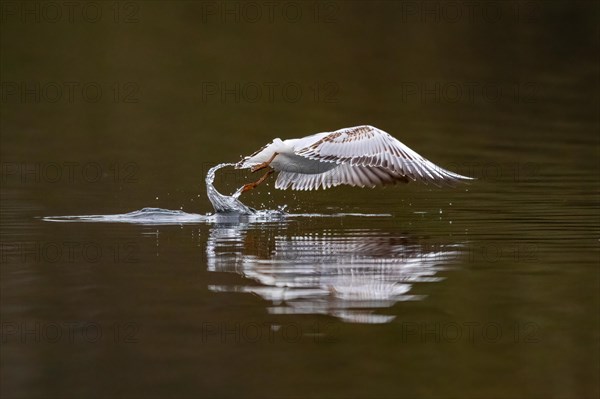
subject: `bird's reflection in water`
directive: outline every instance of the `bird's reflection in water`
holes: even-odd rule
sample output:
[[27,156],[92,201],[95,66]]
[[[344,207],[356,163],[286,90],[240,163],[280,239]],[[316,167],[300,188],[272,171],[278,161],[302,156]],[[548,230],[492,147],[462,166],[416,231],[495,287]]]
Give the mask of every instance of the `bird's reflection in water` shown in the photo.
[[346,322],[363,323],[388,323],[396,316],[378,314],[376,310],[390,307],[399,301],[423,299],[410,293],[413,284],[421,282],[436,282],[444,279],[435,275],[460,252],[457,246],[424,244],[406,235],[396,235],[384,231],[362,230],[328,230],[310,233],[294,234],[283,224],[262,225],[259,229],[247,224],[218,224],[211,227],[206,249],[209,271],[238,273],[248,279],[248,285],[221,286],[211,285],[209,289],[215,292],[242,292],[255,293],[271,303],[267,310],[273,314],[322,314],[334,316]]

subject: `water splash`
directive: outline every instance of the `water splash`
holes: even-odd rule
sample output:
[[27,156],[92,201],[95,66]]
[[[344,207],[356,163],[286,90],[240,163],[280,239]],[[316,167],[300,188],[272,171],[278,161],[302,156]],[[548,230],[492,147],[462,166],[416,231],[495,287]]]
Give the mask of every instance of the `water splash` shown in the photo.
[[251,215],[257,212],[256,210],[245,205],[238,199],[242,192],[243,186],[238,189],[232,196],[226,196],[218,192],[213,185],[216,171],[227,166],[233,166],[236,164],[230,163],[223,163],[213,167],[209,170],[205,179],[207,190],[207,195],[216,213],[230,213],[246,215]]
[[310,213],[292,214],[285,212],[285,205],[275,210],[257,210],[247,206],[238,199],[242,192],[243,186],[230,196],[219,193],[214,186],[215,172],[224,167],[236,165],[232,163],[223,163],[213,167],[209,170],[205,179],[208,198],[216,213],[204,215],[189,213],[178,210],[171,210],[149,207],[123,214],[60,216],[45,216],[41,220],[55,222],[93,222],[116,223],[127,223],[157,225],[173,225],[207,223],[258,223],[276,221],[296,217],[342,217],[347,216],[370,217],[389,217],[391,214],[371,214],[349,213],[322,214]]

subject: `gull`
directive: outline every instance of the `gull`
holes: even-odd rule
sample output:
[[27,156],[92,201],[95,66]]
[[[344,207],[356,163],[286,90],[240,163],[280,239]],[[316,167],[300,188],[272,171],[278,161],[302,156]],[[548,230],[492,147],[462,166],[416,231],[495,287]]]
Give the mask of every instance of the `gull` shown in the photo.
[[282,140],[278,137],[251,155],[244,158],[235,165],[236,169],[250,169],[253,173],[266,168],[270,168],[258,181],[246,184],[242,187],[241,192],[251,190],[263,182],[274,172],[279,172],[275,184],[276,189],[309,190],[326,189],[340,185],[346,185],[364,187],[373,187],[402,182],[419,181],[436,185],[449,184],[473,179],[446,170],[429,161],[384,131],[369,125],[364,125],[315,134],[303,138]]

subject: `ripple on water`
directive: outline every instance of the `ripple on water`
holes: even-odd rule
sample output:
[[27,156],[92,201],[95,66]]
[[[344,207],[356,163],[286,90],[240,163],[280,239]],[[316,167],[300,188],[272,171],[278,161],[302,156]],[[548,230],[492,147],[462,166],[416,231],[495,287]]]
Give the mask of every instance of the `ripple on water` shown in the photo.
[[222,163],[211,168],[208,172],[205,180],[207,189],[207,195],[216,213],[204,215],[189,213],[183,211],[149,207],[123,214],[97,215],[53,216],[44,217],[43,220],[54,222],[88,222],[125,223],[158,225],[179,224],[257,222],[267,222],[280,220],[284,218],[299,217],[337,217],[350,216],[367,217],[390,216],[389,214],[376,214],[344,213],[326,214],[310,213],[292,214],[284,212],[285,206],[275,210],[258,210],[248,207],[239,200],[242,188],[238,189],[233,195],[227,196],[219,193],[213,185],[216,171],[224,167],[236,165],[231,163]]

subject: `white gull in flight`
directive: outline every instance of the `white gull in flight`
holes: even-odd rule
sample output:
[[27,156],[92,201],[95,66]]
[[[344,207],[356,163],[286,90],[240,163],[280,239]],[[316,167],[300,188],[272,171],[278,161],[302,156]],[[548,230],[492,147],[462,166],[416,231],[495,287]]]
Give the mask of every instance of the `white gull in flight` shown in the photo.
[[373,187],[401,182],[420,181],[437,185],[454,183],[473,179],[446,170],[429,161],[387,133],[373,126],[363,125],[330,132],[319,133],[298,139],[281,140],[277,138],[253,154],[244,158],[235,165],[237,169],[250,168],[253,173],[265,168],[270,168],[258,181],[243,186],[242,192],[255,188],[274,172],[279,172],[275,185],[276,189],[310,190],[325,189],[343,184],[362,187]]

